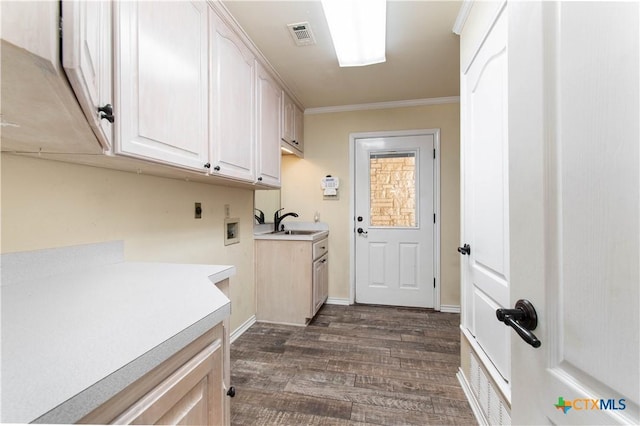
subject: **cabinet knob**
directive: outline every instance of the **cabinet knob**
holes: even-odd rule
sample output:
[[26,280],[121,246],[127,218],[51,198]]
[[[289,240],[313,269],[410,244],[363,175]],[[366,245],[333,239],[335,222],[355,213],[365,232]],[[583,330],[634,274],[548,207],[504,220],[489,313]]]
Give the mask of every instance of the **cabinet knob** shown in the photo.
[[257,177],[259,178],[256,180],[261,181],[264,179],[262,177]]
[[220,166],[215,166],[214,169],[214,171],[220,171]]
[[231,397],[235,397],[236,393],[235,387],[233,386],[232,386],[228,389],[227,394],[227,396]]
[[204,168],[210,169],[209,168],[211,167],[210,163],[206,163],[205,165],[204,163]]
[[103,106],[98,108],[98,112],[100,112],[100,119],[105,119],[112,123],[114,122],[113,109],[111,104],[107,104]]

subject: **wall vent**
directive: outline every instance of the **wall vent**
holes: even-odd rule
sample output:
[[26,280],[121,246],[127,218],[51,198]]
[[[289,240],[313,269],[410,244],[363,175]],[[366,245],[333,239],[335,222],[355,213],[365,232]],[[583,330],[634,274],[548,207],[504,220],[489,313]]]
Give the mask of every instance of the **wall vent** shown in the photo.
[[314,45],[316,42],[312,31],[308,22],[303,22],[299,23],[289,24],[287,26],[291,34],[295,44],[298,46]]
[[470,362],[469,383],[475,398],[479,405],[488,424],[493,425],[501,425],[506,426],[511,425],[511,420],[509,410],[496,391],[492,382],[488,377],[473,353],[472,352]]

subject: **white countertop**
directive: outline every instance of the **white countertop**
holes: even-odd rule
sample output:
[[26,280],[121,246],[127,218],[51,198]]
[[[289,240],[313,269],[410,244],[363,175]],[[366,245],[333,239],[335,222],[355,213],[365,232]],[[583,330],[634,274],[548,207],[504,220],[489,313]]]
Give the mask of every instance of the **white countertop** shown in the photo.
[[[20,423],[33,421],[44,414],[88,390],[93,399],[119,391],[117,382],[128,381],[136,377],[123,376],[126,366],[137,374],[143,374],[167,358],[157,356],[162,352],[169,356],[181,348],[167,348],[176,345],[181,333],[205,320],[207,327],[223,320],[230,314],[230,301],[214,284],[235,274],[235,267],[229,266],[127,262],[117,262],[28,279],[2,286],[2,422]],[[69,417],[49,417],[50,422],[67,421],[86,413],[75,412]],[[84,401],[78,409],[85,409],[90,402]],[[64,405],[59,411],[69,411]],[[91,388],[100,381],[100,387]]]
[[287,234],[283,232],[273,233],[273,224],[255,225],[254,228],[254,240],[281,240],[304,241],[317,241],[327,237],[329,233],[329,228],[327,224],[323,222],[313,222],[291,221],[283,222],[283,226],[286,231],[292,230],[295,231],[316,231],[311,234]]
[[287,234],[283,232],[281,233],[273,233],[255,234],[254,237],[255,240],[276,240],[299,241],[318,241],[328,237],[329,231],[318,231],[311,234]]

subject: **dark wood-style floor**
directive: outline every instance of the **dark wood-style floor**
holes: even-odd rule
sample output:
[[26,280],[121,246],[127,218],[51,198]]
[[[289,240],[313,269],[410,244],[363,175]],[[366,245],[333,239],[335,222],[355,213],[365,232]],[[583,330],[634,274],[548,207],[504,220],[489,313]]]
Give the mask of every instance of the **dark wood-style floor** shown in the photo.
[[231,403],[232,425],[332,425],[375,424],[382,425],[477,424],[455,375],[460,364],[459,315],[424,309],[386,307],[366,305],[343,306],[325,305],[308,327],[299,327],[257,323],[231,345],[231,381],[237,392]]

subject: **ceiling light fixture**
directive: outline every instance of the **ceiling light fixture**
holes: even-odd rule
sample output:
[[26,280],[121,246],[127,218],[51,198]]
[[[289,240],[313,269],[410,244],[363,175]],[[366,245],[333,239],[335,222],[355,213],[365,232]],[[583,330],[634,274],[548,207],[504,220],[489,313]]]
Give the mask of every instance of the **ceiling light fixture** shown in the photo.
[[340,66],[345,67],[362,66],[385,62],[386,18],[386,0],[321,0],[322,4]]

